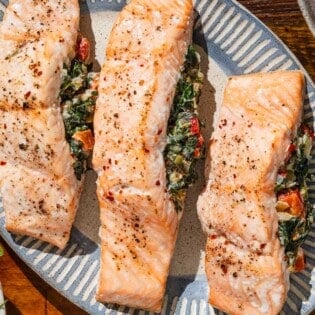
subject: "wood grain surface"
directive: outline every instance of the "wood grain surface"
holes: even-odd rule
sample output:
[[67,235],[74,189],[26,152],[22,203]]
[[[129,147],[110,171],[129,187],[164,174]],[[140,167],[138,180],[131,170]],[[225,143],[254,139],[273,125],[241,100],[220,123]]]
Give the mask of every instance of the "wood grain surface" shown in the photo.
[[[3,257],[0,257],[0,281],[2,282],[5,298],[8,300],[6,305],[7,315],[23,314],[28,315],[52,315],[59,314],[80,315],[86,313],[73,304],[47,284],[19,259],[15,253],[0,239],[0,243],[4,246],[5,252]],[[310,75],[313,81],[315,81],[315,39],[312,35],[307,26],[300,11],[296,0],[240,0],[239,2],[247,8],[265,23],[289,48],[294,53]]]
[[315,38],[309,30],[298,5],[297,0],[239,0],[239,2],[252,12],[272,30],[295,55],[314,81],[315,81]]

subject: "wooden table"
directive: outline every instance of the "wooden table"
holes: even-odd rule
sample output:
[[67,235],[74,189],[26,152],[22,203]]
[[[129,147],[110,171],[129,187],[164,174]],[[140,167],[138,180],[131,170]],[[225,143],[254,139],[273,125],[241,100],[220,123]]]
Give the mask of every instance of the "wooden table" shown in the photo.
[[[50,314],[70,314],[80,315],[86,313],[74,305],[47,284],[20,260],[14,252],[0,239],[0,243],[5,247],[5,254],[0,260],[0,279],[3,286],[5,297],[8,301],[6,307],[8,315],[22,314],[39,315]],[[292,51],[297,57],[315,82],[315,39],[312,35],[307,26],[300,11],[296,0],[241,0],[239,2],[246,6],[249,10],[258,16]]]

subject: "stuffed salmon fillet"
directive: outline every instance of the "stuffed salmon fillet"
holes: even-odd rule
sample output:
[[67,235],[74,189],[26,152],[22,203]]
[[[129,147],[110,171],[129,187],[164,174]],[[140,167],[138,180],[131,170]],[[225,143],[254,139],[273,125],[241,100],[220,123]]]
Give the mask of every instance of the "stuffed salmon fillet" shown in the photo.
[[31,236],[48,242],[61,248],[66,245],[75,216],[82,185],[82,180],[77,179],[74,167],[74,159],[71,149],[67,141],[59,95],[65,70],[64,66],[69,64],[76,55],[79,21],[79,8],[78,1],[47,1],[11,0],[6,10],[0,31],[0,129],[0,183],[5,213],[6,229],[11,232]]
[[[291,157],[291,144],[297,133],[301,118],[304,87],[304,77],[300,71],[281,71],[281,72],[253,74],[229,78],[224,94],[222,106],[219,110],[218,119],[209,144],[206,173],[207,183],[205,190],[199,197],[197,205],[198,214],[204,230],[208,235],[206,249],[206,272],[210,288],[209,300],[211,304],[230,314],[278,314],[284,303],[289,285],[288,253],[281,237],[282,222],[277,211],[277,202],[278,194],[274,191],[279,175],[279,170]],[[298,218],[305,223],[305,215]],[[288,186],[285,191],[294,190]]]
[[[93,156],[93,165],[98,174],[97,188],[101,217],[101,261],[99,283],[96,297],[98,301],[114,303],[155,311],[161,309],[170,263],[174,249],[181,212],[177,208],[167,187],[167,177],[164,158],[167,141],[167,124],[170,114],[176,88],[189,46],[191,38],[193,6],[191,0],[179,1],[163,1],[133,0],[120,13],[109,38],[106,54],[106,61],[101,71],[99,91],[94,120],[95,144]],[[195,133],[187,132],[196,139],[196,149],[201,143]],[[179,209],[183,199],[179,199],[177,204]],[[187,121],[190,127],[193,119]]]

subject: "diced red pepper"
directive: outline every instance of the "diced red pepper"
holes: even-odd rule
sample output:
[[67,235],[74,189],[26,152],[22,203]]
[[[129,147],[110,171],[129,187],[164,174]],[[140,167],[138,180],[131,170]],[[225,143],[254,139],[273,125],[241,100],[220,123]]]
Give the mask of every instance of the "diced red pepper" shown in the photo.
[[190,132],[194,135],[199,133],[200,131],[199,123],[198,118],[194,117],[193,117],[190,122],[191,124]]
[[83,146],[83,150],[87,152],[92,150],[94,145],[94,138],[91,130],[89,129],[82,131],[78,131],[72,136],[75,140],[80,141],[82,142]]
[[197,146],[200,147],[204,144],[204,139],[202,135],[200,134],[199,134]]
[[85,61],[89,58],[90,52],[90,43],[88,39],[84,37],[82,37],[78,39],[77,48],[77,56],[80,60],[84,62]]
[[305,257],[304,254],[303,249],[299,248],[294,267],[294,272],[299,272],[305,269],[306,265]]
[[277,200],[285,202],[289,205],[288,213],[289,213],[294,216],[299,217],[303,217],[305,216],[304,205],[300,193],[298,189],[279,195]]
[[201,155],[200,149],[197,147],[194,151],[194,156],[195,158],[199,158]]
[[307,125],[303,124],[302,126],[301,124],[301,130],[303,134],[307,134],[308,135],[313,139],[315,139],[315,134],[311,127],[310,127]]

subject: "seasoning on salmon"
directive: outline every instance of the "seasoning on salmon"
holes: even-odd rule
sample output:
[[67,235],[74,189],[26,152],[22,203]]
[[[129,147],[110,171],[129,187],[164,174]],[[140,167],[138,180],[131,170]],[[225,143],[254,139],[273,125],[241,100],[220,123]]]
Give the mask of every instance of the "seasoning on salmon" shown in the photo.
[[[74,165],[75,159],[66,138],[66,133],[60,105],[60,88],[64,81],[64,66],[69,67],[72,59],[76,57],[79,22],[79,6],[77,0],[44,1],[12,0],[8,4],[0,30],[0,157],[3,162],[0,169],[0,183],[5,213],[6,230],[14,233],[31,236],[48,242],[63,249],[69,238],[72,224],[74,220],[83,181],[76,178]],[[87,46],[82,44],[80,56],[87,58]]]
[[[121,304],[153,311],[157,311],[161,309],[170,262],[174,249],[182,206],[184,191],[191,182],[194,160],[200,156],[193,153],[199,148],[201,156],[203,142],[197,125],[199,121],[196,115],[195,100],[198,96],[202,78],[196,68],[194,74],[186,66],[190,61],[195,61],[196,55],[192,48],[189,55],[187,55],[191,39],[193,6],[190,0],[163,1],[133,0],[120,13],[109,38],[106,54],[106,61],[100,73],[99,97],[97,101],[94,121],[95,143],[93,158],[93,165],[98,174],[97,191],[100,206],[101,224],[100,234],[101,240],[101,261],[99,282],[96,297],[98,301]],[[171,120],[169,129],[167,125],[175,93],[180,90],[191,92],[178,109],[182,114]],[[177,185],[181,195],[176,196],[175,182],[182,175],[182,185]],[[166,159],[173,169],[166,174]],[[181,137],[191,141],[190,145],[184,145],[185,141],[180,141]],[[175,88],[180,79],[183,88]],[[174,191],[170,189],[170,183],[174,183]],[[180,71],[187,68],[186,76]],[[193,63],[188,67],[192,68],[197,65]],[[174,201],[179,201],[176,208]]]
[[281,71],[277,72],[245,75],[229,78],[215,128],[210,141],[207,159],[207,182],[205,190],[199,197],[197,205],[198,214],[204,230],[208,235],[206,249],[206,272],[210,288],[209,300],[211,304],[230,314],[278,314],[285,301],[289,284],[289,271],[282,240],[280,241],[275,188],[279,169],[284,165],[292,141],[297,133],[302,111],[304,84],[303,74],[298,71]]

